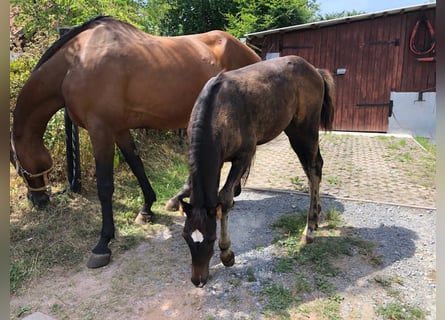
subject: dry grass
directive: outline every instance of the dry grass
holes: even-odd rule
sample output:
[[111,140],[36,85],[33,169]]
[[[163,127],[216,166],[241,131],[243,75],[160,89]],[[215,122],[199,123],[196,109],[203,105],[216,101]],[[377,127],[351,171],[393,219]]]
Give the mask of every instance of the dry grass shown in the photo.
[[[96,194],[95,180],[92,171],[83,171],[82,184],[82,195],[69,192],[51,198],[51,204],[43,210],[34,209],[26,198],[26,188],[11,166],[10,182],[10,290],[14,293],[51,272],[52,268],[74,268],[85,261],[93,247],[99,239],[101,224],[100,204]],[[143,197],[136,179],[132,174],[125,163],[120,163],[115,170],[115,191],[113,199],[114,215],[117,231],[116,239],[112,241],[110,247],[115,257],[136,245],[151,235],[161,226],[172,224],[172,214],[163,210],[164,202],[179,191],[188,173],[184,148],[178,145],[175,137],[160,138],[155,136],[157,143],[140,143],[142,158],[152,160],[145,162],[146,170],[158,199],[153,208],[157,214],[155,223],[141,227],[132,223],[143,203]],[[60,177],[52,183],[55,191],[64,189],[64,183]],[[90,163],[86,163],[85,158],[82,158],[82,165],[92,167]]]

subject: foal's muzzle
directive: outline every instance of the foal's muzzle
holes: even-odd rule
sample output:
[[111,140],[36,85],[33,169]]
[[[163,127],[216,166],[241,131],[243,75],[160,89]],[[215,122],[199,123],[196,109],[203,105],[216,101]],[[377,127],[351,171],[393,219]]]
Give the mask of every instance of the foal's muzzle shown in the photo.
[[204,264],[206,265],[198,266],[193,266],[192,264],[192,275],[191,280],[193,284],[197,287],[202,288],[207,282],[209,274],[209,264]]

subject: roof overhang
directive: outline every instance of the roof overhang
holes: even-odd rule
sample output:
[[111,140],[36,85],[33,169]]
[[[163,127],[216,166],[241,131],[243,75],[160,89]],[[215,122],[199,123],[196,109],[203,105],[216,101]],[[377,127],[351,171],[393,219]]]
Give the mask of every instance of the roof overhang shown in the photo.
[[345,17],[328,20],[324,20],[320,21],[280,28],[267,30],[259,32],[249,33],[245,35],[249,39],[256,38],[260,38],[270,34],[280,33],[284,33],[297,30],[309,29],[313,29],[340,24],[369,19],[385,16],[406,13],[406,12],[422,10],[428,9],[437,7],[435,2],[433,3],[428,3],[405,7],[392,9],[388,10]]

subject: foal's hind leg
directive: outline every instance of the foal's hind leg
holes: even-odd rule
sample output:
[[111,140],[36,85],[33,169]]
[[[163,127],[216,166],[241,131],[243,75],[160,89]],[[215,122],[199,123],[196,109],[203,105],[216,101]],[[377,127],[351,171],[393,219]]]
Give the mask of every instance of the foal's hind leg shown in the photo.
[[143,193],[144,199],[144,204],[136,219],[136,223],[143,223],[150,222],[152,218],[153,214],[151,207],[154,201],[156,201],[156,195],[150,184],[145,172],[143,163],[139,155],[130,132],[128,130],[121,133],[117,138],[116,142],[124,156],[133,173],[136,177],[139,183]]
[[322,175],[323,160],[320,154],[318,136],[318,126],[317,131],[303,130],[298,130],[292,122],[285,131],[290,141],[292,147],[298,156],[305,172],[309,180],[310,198],[310,205],[307,220],[307,224],[303,234],[303,242],[310,243],[314,241],[314,232],[318,227],[318,221],[321,210],[319,191],[319,186],[321,181]]
[[179,210],[179,201],[183,199],[190,196],[191,192],[191,184],[190,175],[187,180],[184,184],[180,192],[170,199],[168,201],[165,206],[165,209],[169,211],[175,211]]

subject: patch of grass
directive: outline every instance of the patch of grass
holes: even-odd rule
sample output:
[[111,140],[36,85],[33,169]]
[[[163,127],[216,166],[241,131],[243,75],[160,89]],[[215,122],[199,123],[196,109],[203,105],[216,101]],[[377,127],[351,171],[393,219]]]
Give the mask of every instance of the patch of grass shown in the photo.
[[304,230],[306,223],[307,211],[302,211],[296,214],[282,215],[277,221],[272,224],[273,228],[281,229],[282,233],[288,235],[297,235],[301,234]]
[[413,161],[413,159],[410,153],[405,152],[404,153],[396,154],[398,155],[394,158],[398,161],[401,162],[409,162],[409,163]]
[[325,216],[325,221],[326,219],[328,226],[326,226],[330,229],[334,229],[340,226],[342,222],[341,217],[341,213],[337,210],[331,208],[327,210]]
[[10,288],[13,292],[14,291],[19,287],[21,283],[29,279],[31,274],[29,270],[19,264],[19,262],[12,262],[10,265],[9,277],[10,279]]
[[397,320],[406,319],[408,320],[425,319],[425,315],[424,311],[419,308],[410,305],[404,302],[401,296],[401,292],[393,288],[392,285],[394,283],[402,286],[402,282],[398,276],[394,274],[394,276],[386,278],[378,276],[374,278],[374,281],[383,287],[386,291],[389,297],[391,297],[395,300],[383,306],[378,306],[376,312],[380,315],[385,319],[392,320]]
[[307,189],[307,182],[302,181],[299,176],[296,176],[290,179],[291,183],[295,189],[299,191],[303,191],[303,190]]
[[32,307],[28,305],[21,307],[16,314],[17,318],[19,318],[30,313],[32,309]]
[[[290,257],[300,264],[305,264],[309,263],[314,265],[314,270],[325,276],[334,276],[338,274],[337,268],[330,262],[331,258],[343,255],[351,256],[353,247],[358,248],[359,253],[365,256],[375,258],[372,253],[373,245],[367,241],[352,237],[322,236],[317,235],[316,241],[312,244],[304,246],[301,242],[301,235],[304,230],[306,223],[306,213],[301,213],[297,215],[285,215],[278,219],[272,226],[281,230],[281,238],[276,242],[281,246],[285,248]],[[328,209],[325,217],[325,221],[328,229],[334,229],[341,225],[341,213],[333,209]]]
[[422,137],[415,137],[415,140],[427,151],[435,155],[436,153],[436,145],[432,144],[430,140],[426,138]]
[[295,281],[295,289],[299,292],[303,292],[310,293],[312,290],[312,284],[302,275],[297,275]]
[[293,263],[294,263],[293,259],[285,258],[279,258],[278,261],[277,265],[275,266],[274,271],[280,273],[288,273],[293,271]]
[[382,286],[382,287],[387,288],[391,286],[391,281],[390,279],[386,279],[381,277],[376,277],[375,276],[374,281]]
[[338,177],[334,176],[330,176],[327,178],[327,182],[332,185],[339,185],[340,183],[340,179]]
[[330,294],[334,292],[337,288],[325,277],[317,274],[315,274],[314,279],[315,277],[316,284],[316,288],[320,291],[326,294]]
[[388,145],[388,149],[393,150],[399,150],[399,145],[395,143],[392,143]]
[[399,142],[399,144],[401,147],[405,147],[407,143],[405,139],[400,139]]
[[316,243],[309,245],[302,246],[299,251],[294,257],[300,264],[313,264],[314,270],[323,275],[328,276],[335,276],[338,274],[338,270],[331,262],[331,258],[341,254],[352,255],[352,253],[349,244],[344,241],[340,238],[337,239],[329,237],[327,238],[319,238]]
[[51,312],[54,314],[56,314],[60,312],[62,308],[63,307],[59,304],[55,303],[56,304],[51,305]]
[[[295,272],[296,274],[294,281],[290,285],[292,290],[288,289],[286,299],[290,302],[289,292],[295,295],[304,292],[310,295],[318,295],[314,307],[310,310],[317,315],[316,319],[342,319],[340,307],[345,298],[336,293],[337,289],[333,279],[342,275],[339,262],[343,258],[358,254],[367,262],[375,266],[381,265],[381,258],[374,253],[375,243],[353,236],[350,228],[342,226],[341,212],[329,207],[320,223],[314,243],[306,245],[301,242],[301,236],[306,224],[306,211],[295,214],[282,216],[271,226],[278,230],[279,234],[276,243],[285,249],[287,255],[278,260],[274,272]],[[288,303],[281,306],[280,312],[276,311],[272,318],[286,318],[291,318],[296,309],[302,318],[310,312],[304,305],[294,306]],[[273,296],[280,290],[276,287],[264,291]],[[303,270],[310,269],[310,273],[297,272],[302,265],[306,266]],[[271,298],[268,302],[276,305]],[[302,299],[296,296],[297,301]]]
[[319,300],[316,304],[315,309],[316,314],[322,319],[337,320],[341,320],[342,318],[340,312],[340,302],[334,299],[330,299],[328,296],[328,298],[324,298]]
[[420,309],[411,305],[398,302],[391,302],[383,306],[379,306],[377,309],[377,314],[381,316],[385,319],[392,320],[420,320],[425,319],[425,313]]
[[267,302],[265,306],[265,310],[268,310],[277,312],[284,311],[290,307],[294,302],[299,300],[294,296],[290,290],[280,285],[273,284],[272,286],[264,288],[262,292],[267,298]]

